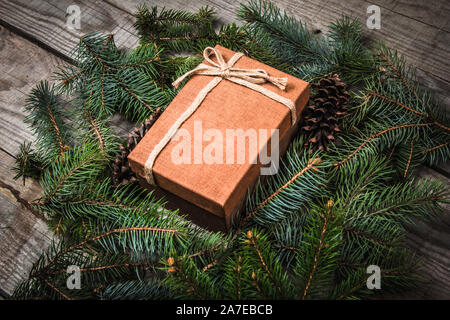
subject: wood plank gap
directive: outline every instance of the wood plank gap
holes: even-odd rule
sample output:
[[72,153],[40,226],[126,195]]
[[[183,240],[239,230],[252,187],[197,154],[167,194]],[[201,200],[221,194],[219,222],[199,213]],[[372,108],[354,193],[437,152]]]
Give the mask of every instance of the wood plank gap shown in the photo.
[[0,25],[12,32],[36,45],[68,63],[73,64],[75,64],[74,63],[73,59],[61,52],[50,46],[44,42],[36,38],[32,35],[21,29],[12,25],[0,18]]
[[[119,6],[115,3],[108,0],[102,0],[102,1],[119,10],[134,17],[135,17],[135,16],[134,12],[131,12]],[[141,2],[141,4],[144,4],[144,2]]]
[[1,288],[0,289],[0,297],[2,297],[4,299],[10,299],[11,297],[11,295],[10,295]]
[[450,179],[450,172],[447,171],[442,168],[435,166],[430,166],[429,168],[437,172],[442,175],[448,179]]

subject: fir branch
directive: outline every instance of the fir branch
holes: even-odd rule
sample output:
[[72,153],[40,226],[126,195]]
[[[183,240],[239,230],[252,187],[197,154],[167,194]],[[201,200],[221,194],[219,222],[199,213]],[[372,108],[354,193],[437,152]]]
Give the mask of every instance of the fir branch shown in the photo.
[[[166,277],[165,282],[168,285],[175,291],[176,290],[181,297],[189,297],[193,296],[197,299],[204,300],[215,290],[211,286],[210,280],[191,260],[185,259],[180,259],[177,257],[169,257],[166,263],[168,266],[168,277]],[[200,277],[203,281],[198,281]]]
[[63,119],[65,115],[64,111],[61,107],[62,103],[61,96],[55,92],[54,85],[50,86],[48,82],[45,81],[38,84],[31,92],[26,101],[27,103],[25,110],[29,113],[24,121],[32,126],[34,132],[37,136],[37,152],[46,166],[50,164],[55,159],[59,157],[64,161],[64,153],[69,147],[71,141],[70,130],[65,123]]
[[96,297],[101,300],[165,300],[173,298],[170,295],[167,288],[163,285],[159,279],[150,278],[143,280],[128,280],[110,284],[101,288],[95,292]]
[[392,103],[424,118],[428,120],[433,120],[432,124],[433,124],[445,130],[450,131],[450,127],[448,127],[444,125],[433,119],[430,119],[430,115],[423,113],[422,113],[407,106],[393,99],[380,94],[372,91],[367,91],[368,94],[374,96],[378,97]]
[[72,298],[71,298],[67,295],[57,288],[56,288],[54,284],[53,284],[49,281],[46,279],[42,279],[46,284],[61,296],[65,299],[68,300],[72,300]]
[[260,183],[256,184],[255,191],[248,197],[243,219],[239,217],[235,220],[239,228],[245,227],[251,221],[262,224],[277,222],[285,218],[287,214],[300,210],[306,206],[306,202],[311,199],[314,195],[322,191],[321,188],[326,182],[324,177],[325,173],[322,169],[328,165],[320,160],[319,152],[311,153],[302,152],[299,158],[298,150],[303,149],[304,141],[302,137],[292,142],[290,149],[287,152],[285,158],[281,161],[281,165],[278,174],[268,178],[264,185]]
[[313,159],[308,162],[307,166],[302,169],[297,173],[283,185],[265,199],[254,209],[242,220],[241,227],[245,226],[253,217],[258,211],[258,210],[266,205],[273,199],[277,196],[284,190],[292,184],[298,178],[306,173],[307,171],[312,170],[317,170],[313,168],[322,162],[322,160],[318,158],[314,159]]
[[430,117],[426,114],[413,109],[391,98],[385,96],[376,92],[370,91],[366,91],[367,94],[383,99],[396,105],[407,110],[416,114],[420,116],[425,118],[429,118]]
[[392,221],[397,221],[406,224],[412,223],[412,218],[415,217],[422,219],[429,219],[435,216],[443,210],[441,204],[447,203],[449,192],[440,181],[431,181],[427,179],[416,180],[413,179],[406,182],[394,184],[392,186],[388,186],[381,190],[377,189],[369,191],[363,194],[358,200],[353,202],[351,206],[347,208],[349,215],[348,221],[354,220],[361,224],[363,220],[369,217],[386,217]]
[[[404,67],[405,62],[404,59],[398,57],[396,51],[393,55],[386,47],[381,44],[379,48],[378,55],[382,60],[384,62],[393,70],[395,74],[400,80],[407,89],[423,104],[423,100],[419,97],[418,93],[414,90],[407,79],[408,75],[401,71]],[[396,62],[391,61],[391,59],[387,56],[391,56]],[[408,73],[412,72],[409,69],[407,72]]]
[[260,263],[264,270],[267,274],[274,286],[280,294],[282,296],[284,295],[283,294],[279,285],[272,274],[266,262],[265,261],[263,256],[259,248],[252,231],[250,229],[247,233],[247,238],[248,238],[251,245],[254,249],[257,254]]
[[301,284],[298,289],[302,300],[310,297],[315,298],[326,295],[329,289],[329,284],[332,279],[339,253],[338,249],[341,244],[340,238],[341,238],[340,218],[339,214],[334,207],[333,201],[331,200],[324,204],[313,206],[305,224],[306,232],[302,248],[302,254],[297,256],[297,261],[293,271],[299,278]]
[[325,216],[323,216],[323,223],[319,238],[319,242],[317,245],[317,249],[314,256],[314,263],[311,269],[305,288],[301,297],[302,300],[304,300],[310,288],[311,282],[317,269],[318,265],[319,258],[324,245],[324,238],[327,231],[327,220]]
[[40,175],[44,170],[44,165],[41,158],[31,149],[31,142],[27,143],[25,142],[20,145],[18,154],[14,155],[15,165],[12,170],[17,173],[16,174],[13,179],[15,180],[21,177],[25,185],[25,178],[29,177],[39,179]]
[[70,194],[75,186],[80,183],[87,181],[94,176],[99,174],[103,169],[104,171],[105,162],[104,158],[95,145],[84,144],[73,148],[65,153],[66,162],[63,162],[62,159],[58,159],[45,171],[41,180],[41,184],[44,190],[44,196],[38,201],[33,204],[39,206],[54,201],[59,202],[58,197],[66,194]]
[[90,110],[89,109],[86,115],[88,118],[89,122],[97,137],[99,144],[101,152],[104,153],[105,151],[104,139],[100,133],[98,126],[95,122],[93,118],[92,114]]
[[413,154],[414,149],[414,145],[413,140],[412,138],[410,142],[411,146],[411,147],[407,163],[406,167],[404,171],[403,176],[406,178],[411,162]]
[[333,164],[336,167],[341,166],[347,162],[353,157],[363,148],[368,144],[372,142],[375,139],[383,135],[392,131],[398,130],[406,128],[415,128],[429,126],[433,124],[431,123],[415,123],[411,124],[404,124],[385,129],[379,132],[373,134],[368,138],[363,141],[357,148],[344,159]]
[[447,142],[433,147],[431,147],[426,149],[422,151],[420,151],[424,154],[425,154],[432,151],[436,150],[440,148],[442,148],[450,144],[450,141]]
[[143,43],[155,43],[157,46],[161,46],[178,52],[184,50],[192,49],[198,39],[207,39],[215,36],[212,26],[212,22],[215,12],[211,9],[207,7],[201,7],[197,13],[192,13],[181,10],[167,10],[163,9],[158,12],[157,6],[150,9],[143,5],[140,5],[136,13],[136,21],[134,25]]
[[306,62],[311,61],[327,61],[327,57],[323,55],[323,43],[314,38],[311,32],[308,31],[305,25],[288,16],[269,1],[250,1],[248,5],[241,4],[241,8],[237,12],[238,18],[247,22],[252,31],[256,34],[264,35],[260,40],[265,42],[270,46],[274,48],[278,48],[277,52],[282,55],[285,60],[295,64],[299,59]]

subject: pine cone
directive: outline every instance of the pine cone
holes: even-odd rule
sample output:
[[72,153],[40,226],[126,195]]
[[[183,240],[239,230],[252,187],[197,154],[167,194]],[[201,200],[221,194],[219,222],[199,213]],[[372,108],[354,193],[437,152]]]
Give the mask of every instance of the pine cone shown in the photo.
[[143,122],[140,128],[134,127],[128,135],[128,140],[127,147],[120,145],[120,152],[116,156],[112,164],[113,173],[112,176],[112,181],[114,186],[123,185],[137,181],[136,175],[131,171],[128,160],[128,156],[131,152],[152,126],[158,118],[162,112],[162,108],[157,108],[151,116]]
[[335,136],[340,132],[337,122],[345,114],[347,110],[346,106],[350,97],[349,93],[346,90],[346,84],[342,82],[338,75],[336,74],[330,77],[321,78],[317,84],[311,85],[315,93],[310,100],[312,104],[306,107],[302,114],[301,131],[312,136],[305,145],[305,147],[312,145],[314,150],[317,149],[329,151],[329,143],[335,140]]

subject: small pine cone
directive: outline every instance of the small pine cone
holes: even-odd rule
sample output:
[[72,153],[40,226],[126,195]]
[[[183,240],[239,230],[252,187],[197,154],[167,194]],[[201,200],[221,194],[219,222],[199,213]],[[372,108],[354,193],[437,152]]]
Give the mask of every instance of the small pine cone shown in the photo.
[[335,136],[340,130],[338,126],[338,120],[346,114],[347,110],[347,106],[350,96],[346,89],[346,84],[342,82],[338,75],[334,74],[333,76],[321,78],[318,83],[311,86],[315,93],[310,99],[311,104],[304,108],[300,124],[302,133],[303,132],[311,136],[305,146],[311,145],[313,149],[317,149],[329,151],[329,143],[335,140]]
[[152,115],[143,122],[139,128],[134,127],[128,135],[128,139],[127,146],[125,147],[121,145],[118,153],[112,163],[112,182],[114,186],[125,185],[129,183],[133,183],[137,181],[137,177],[131,170],[128,160],[128,156],[131,152],[150,129],[154,123],[159,117],[163,110],[161,108],[157,108]]

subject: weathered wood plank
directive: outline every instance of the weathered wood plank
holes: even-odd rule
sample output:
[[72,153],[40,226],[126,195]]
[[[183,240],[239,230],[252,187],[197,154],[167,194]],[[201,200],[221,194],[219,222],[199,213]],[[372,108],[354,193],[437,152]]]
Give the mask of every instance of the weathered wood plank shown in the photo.
[[[23,123],[25,116],[23,108],[25,105],[26,96],[30,91],[39,81],[51,78],[53,73],[66,63],[61,59],[14,34],[0,25],[0,59],[3,63],[0,66],[0,111],[2,115],[0,119],[0,148],[11,155],[15,155],[18,150],[19,145],[24,141],[29,142],[35,140],[29,127]],[[114,116],[112,123],[118,130],[118,134],[125,137],[132,124],[125,122],[120,116]]]
[[[77,41],[80,34],[92,31],[115,32],[116,43],[123,48],[135,45],[136,39],[131,26],[134,19],[125,11],[133,12],[137,1],[128,0],[122,1],[108,0],[106,5],[98,1],[86,3],[81,1],[17,1],[11,6],[12,1],[3,1],[0,5],[1,20],[8,25],[17,27],[25,34],[34,38],[39,43],[49,47],[65,56]],[[449,224],[444,216],[443,221],[439,221],[434,224],[419,225],[416,231],[412,230],[409,238],[412,247],[425,257],[425,272],[431,275],[429,285],[419,293],[414,293],[415,298],[421,296],[429,298],[450,297],[448,279],[444,276],[449,274],[448,242]],[[293,3],[279,1],[280,5],[314,27],[324,30],[326,25],[342,14],[347,14],[354,0],[341,5],[336,4],[337,0],[333,0],[326,3],[320,3],[308,1],[297,1]],[[30,65],[23,65],[22,73],[17,73],[19,65],[12,69],[0,81],[1,88],[9,88],[3,91],[0,106],[10,114],[17,113],[16,119],[24,116],[16,111],[24,104],[19,101],[7,110],[2,101],[9,103],[18,97],[20,92],[23,96],[38,79],[29,81],[20,77],[21,74],[31,76],[27,72],[32,64],[39,68],[43,68],[35,56],[28,61]],[[229,4],[222,0],[186,2],[177,0],[164,3],[167,8],[177,8],[194,9],[207,4],[216,8],[223,22],[233,22],[234,12],[239,2]],[[77,31],[65,29],[65,10],[69,4],[80,4],[82,11],[82,29]],[[442,84],[448,82],[448,77],[444,77],[444,81],[434,74],[435,70],[425,71],[427,79],[431,79],[432,87],[440,89],[447,99],[447,89]],[[25,127],[17,124],[22,121],[10,120],[5,123],[0,123],[0,130],[7,130],[8,135],[0,135],[10,138]],[[0,206],[7,211],[11,203],[18,205],[8,188],[2,188]],[[31,139],[29,131],[7,147],[8,153],[15,153],[18,142]],[[393,13],[387,21],[395,24],[396,11],[395,6],[378,2]],[[365,6],[355,6],[350,11],[357,10],[360,17],[365,17]],[[392,30],[380,37],[390,42]],[[30,256],[36,255],[42,248],[35,248],[22,251],[31,250]],[[408,45],[414,45],[414,41],[409,41],[399,50],[408,50]],[[331,14],[327,13],[329,4],[338,12]],[[2,52],[8,52],[5,56],[14,56],[11,52],[1,49],[0,56],[3,60]],[[437,175],[435,171],[424,169],[424,174]],[[431,30],[436,28],[435,24],[427,22],[427,27]],[[0,168],[0,180],[10,169],[4,171]],[[9,128],[10,123],[16,123],[16,130]],[[17,188],[18,184],[11,181],[8,185]],[[45,74],[45,71],[35,71],[37,75]],[[437,35],[426,31],[427,36]],[[413,58],[417,56],[417,52],[412,52]],[[150,4],[161,4],[150,0]],[[418,18],[405,17],[414,21]],[[438,60],[443,58],[438,53]],[[17,217],[20,213],[11,214]],[[0,67],[12,65],[8,63]],[[43,51],[43,56],[49,55]],[[48,74],[41,78],[48,78]],[[87,13],[87,18],[83,17]]]
[[32,265],[40,254],[48,246],[52,233],[48,230],[44,221],[27,209],[27,201],[33,200],[39,197],[41,190],[38,182],[28,179],[24,186],[21,180],[14,182],[12,169],[14,162],[12,155],[17,153],[20,144],[24,141],[33,141],[32,133],[23,122],[24,117],[23,108],[26,93],[40,80],[50,77],[51,73],[62,63],[60,59],[0,26],[0,59],[2,63],[0,67],[0,112],[2,116],[0,120],[0,179],[0,240],[2,244],[0,248],[0,291],[10,295],[19,282],[26,278]]
[[[0,23],[13,27],[28,36],[33,38],[38,42],[67,57],[71,50],[78,42],[81,35],[92,32],[114,33],[115,37],[115,41],[119,49],[134,47],[139,39],[134,35],[132,27],[132,17],[127,13],[107,3],[101,1],[59,0],[5,0],[0,2]],[[71,5],[78,5],[81,11],[80,30],[71,29],[66,25],[67,19],[67,8]]]
[[405,16],[412,19],[429,25],[445,31],[450,32],[450,2],[443,0],[435,0],[431,2],[427,2],[420,0],[373,0],[372,3],[396,13],[396,14]]
[[[417,221],[416,225],[412,227],[408,227],[408,245],[417,252],[418,256],[423,259],[423,264],[422,268],[424,280],[419,290],[415,290],[410,297],[415,297],[423,299],[450,299],[450,203],[443,207],[447,210],[436,219],[430,222]],[[446,178],[430,168],[422,167],[418,172],[418,176],[422,178],[431,178],[440,180],[446,182],[448,188],[450,188],[450,179]]]
[[0,247],[0,287],[2,291],[9,295],[11,295],[18,284],[26,278],[33,264],[43,251],[50,243],[52,236],[52,232],[48,230],[46,223],[41,219],[28,210],[24,203],[35,199],[40,195],[41,189],[38,182],[28,178],[25,185],[12,179],[13,174],[11,169],[13,165],[13,158],[8,154],[0,149],[0,156],[2,160],[0,163],[0,241],[2,244]]
[[2,115],[0,119],[0,148],[13,156],[18,150],[18,146],[24,141],[28,142],[33,140],[33,136],[31,131],[23,122],[25,116],[23,109],[25,102],[25,96],[37,82],[44,79],[48,79],[51,75],[62,63],[60,59],[5,29],[4,27],[0,26],[0,59],[2,63],[0,66],[0,111]]

